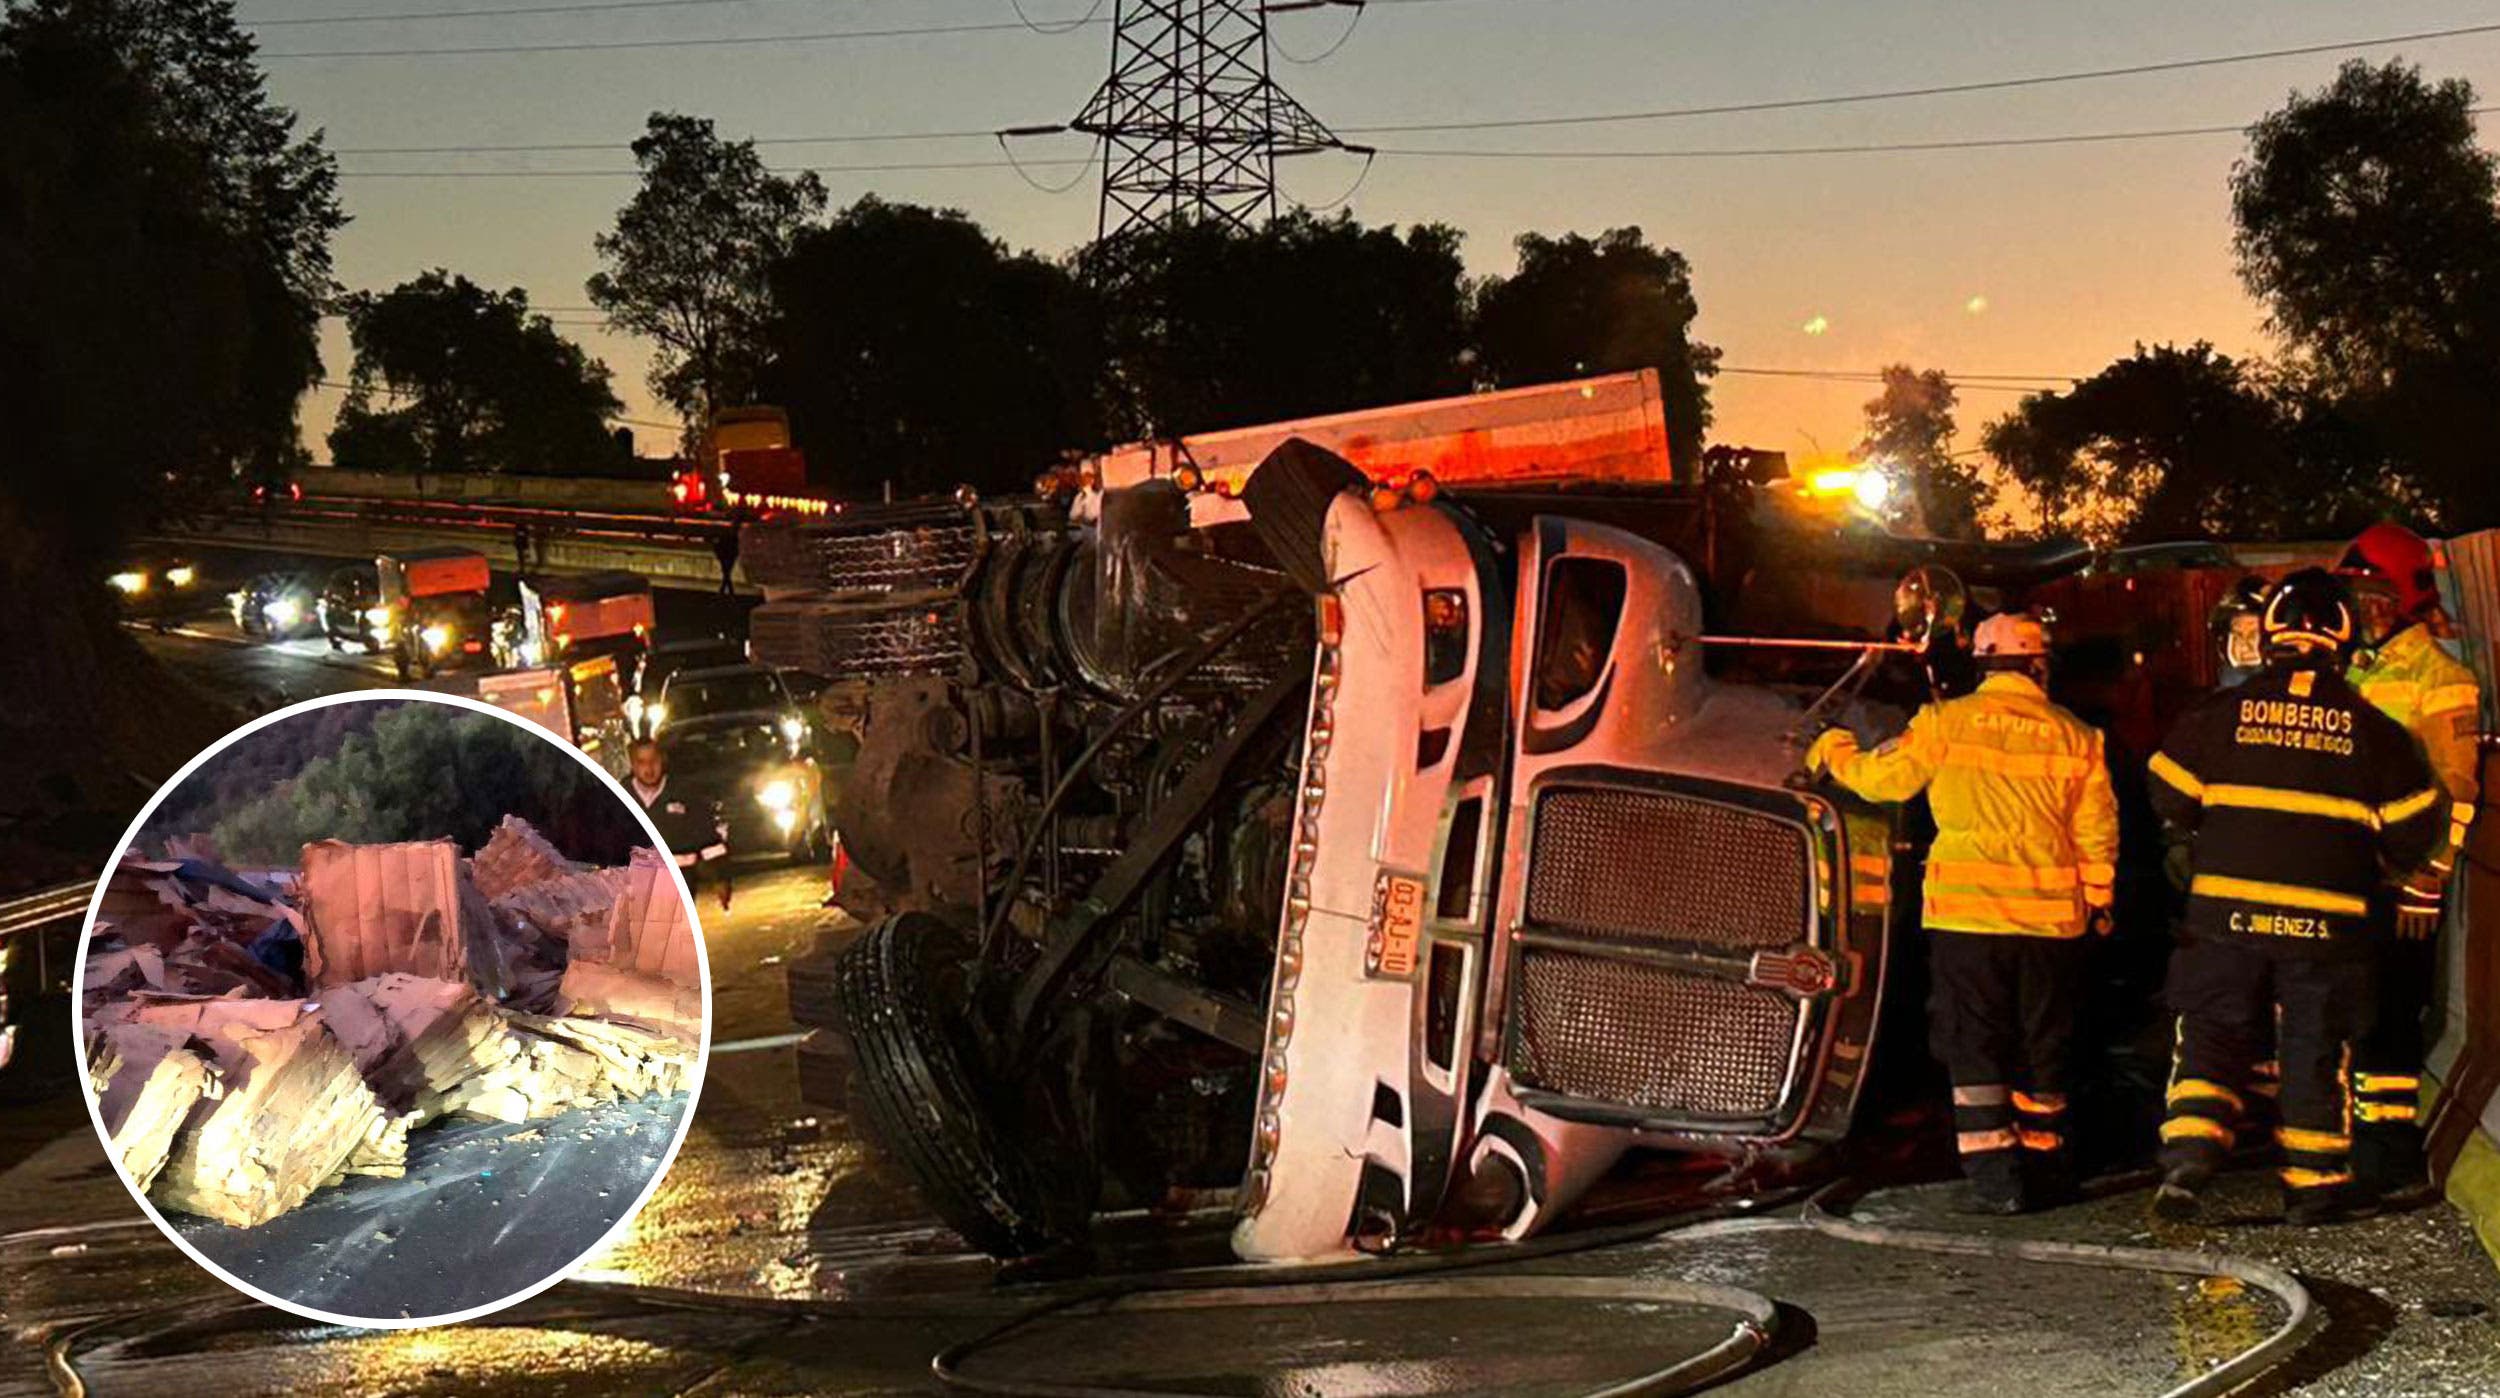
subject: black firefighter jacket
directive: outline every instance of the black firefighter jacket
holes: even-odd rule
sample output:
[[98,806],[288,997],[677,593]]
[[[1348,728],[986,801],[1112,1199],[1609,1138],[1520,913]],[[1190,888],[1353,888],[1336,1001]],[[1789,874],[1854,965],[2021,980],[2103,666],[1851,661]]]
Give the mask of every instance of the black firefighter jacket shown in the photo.
[[2282,940],[2276,945],[2326,948],[2367,932],[2373,894],[2422,863],[2440,846],[2447,819],[2440,788],[2410,734],[2332,670],[2276,664],[2237,688],[2218,692],[2183,717],[2150,763],[2154,807],[2174,835],[2191,839],[2192,870],[2184,932],[2192,938],[2245,936]]

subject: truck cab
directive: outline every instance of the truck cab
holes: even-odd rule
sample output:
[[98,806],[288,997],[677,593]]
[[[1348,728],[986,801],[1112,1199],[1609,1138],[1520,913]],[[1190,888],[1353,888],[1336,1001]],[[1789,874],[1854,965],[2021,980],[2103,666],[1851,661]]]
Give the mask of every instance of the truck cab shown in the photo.
[[579,575],[523,577],[518,584],[519,606],[511,624],[496,643],[497,662],[508,667],[547,665],[593,656],[613,656],[626,690],[631,691],[642,657],[647,654],[655,628],[653,594],[648,579],[620,569]]
[[488,600],[492,572],[482,552],[454,547],[434,547],[380,555],[375,560],[378,588],[375,633],[392,658],[399,679],[425,678],[446,667],[491,665],[492,615]]
[[625,693],[615,657],[592,654],[554,664],[500,672],[478,677],[477,697],[530,720],[583,751],[620,778],[629,770],[628,749],[631,739],[624,706]]

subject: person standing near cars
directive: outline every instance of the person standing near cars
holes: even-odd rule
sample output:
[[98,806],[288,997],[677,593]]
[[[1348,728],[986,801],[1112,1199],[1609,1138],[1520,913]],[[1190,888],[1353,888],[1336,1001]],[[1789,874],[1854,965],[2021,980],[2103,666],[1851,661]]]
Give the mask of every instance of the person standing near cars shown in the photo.
[[2313,568],[2289,577],[2268,596],[2261,618],[2267,668],[2246,683],[2211,697],[2184,716],[2150,762],[2151,798],[2168,832],[2187,847],[2187,905],[2165,995],[2178,1021],[2154,1212],[2175,1222],[2195,1218],[2204,1186],[2237,1143],[2254,1066],[2270,1034],[2279,1064],[2278,1139],[2288,1221],[2305,1226],[2365,1214],[2374,1202],[2352,1172],[2355,1046],[2372,1027],[2374,974],[2372,898],[2391,870],[2401,876],[2434,851],[2447,817],[2430,770],[2401,726],[2369,703],[2340,673],[2357,625],[2342,582]]
[[2065,1124],[2086,933],[2109,928],[2120,826],[2101,733],[2047,698],[2048,643],[2042,622],[2024,613],[1989,617],[1975,632],[1972,651],[1983,677],[1973,693],[1923,706],[1900,736],[1865,752],[1846,728],[1829,729],[1810,746],[1805,762],[1869,801],[1904,801],[1925,792],[1938,829],[1925,868],[1923,918],[1930,944],[1932,1044],[1951,1077],[1957,1145],[1975,1212],[2006,1215],[2062,1201],[2074,1187]]
[[717,800],[672,785],[665,752],[656,739],[645,737],[637,739],[629,746],[630,774],[629,789],[652,821],[675,863],[686,873],[690,887],[699,888],[708,880],[716,881],[720,908],[730,908],[732,892],[727,856],[726,831]]
[[2410,732],[2437,779],[2446,803],[2443,838],[2426,863],[2380,897],[2374,913],[2392,935],[2377,938],[2380,967],[2377,1017],[2355,1050],[2358,1097],[2354,1166],[2367,1190],[2396,1197],[2418,1193],[2428,1185],[2427,1164],[2418,1120],[2427,1035],[2425,1021],[2434,994],[2446,887],[2479,803],[2480,692],[2473,672],[2442,649],[2435,633],[2442,616],[2431,549],[2423,539],[2398,525],[2382,523],[2366,530],[2350,545],[2337,570],[2352,590],[2362,644],[2345,675],[2362,696]]

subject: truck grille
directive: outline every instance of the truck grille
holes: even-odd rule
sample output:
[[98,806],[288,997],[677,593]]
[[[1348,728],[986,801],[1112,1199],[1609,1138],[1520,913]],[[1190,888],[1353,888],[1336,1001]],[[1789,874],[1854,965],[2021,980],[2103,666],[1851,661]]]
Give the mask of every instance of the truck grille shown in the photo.
[[759,605],[750,616],[750,652],[758,662],[842,680],[953,673],[964,657],[964,635],[953,603],[940,601],[924,607],[900,608],[793,599]]
[[1809,892],[1806,835],[1795,825],[1766,814],[1676,794],[1598,787],[1568,787],[1546,791],[1538,801],[1526,916],[1534,923],[1591,935],[1642,941],[1679,941],[1742,949],[1791,945],[1805,938]]
[[1788,1076],[1799,1006],[1785,996],[1726,981],[1543,948],[1527,948],[1521,956],[1510,1069],[1521,1083],[1568,1096],[1690,1117],[1756,1119],[1776,1111]]
[[[1678,793],[1606,787],[1559,787],[1538,797],[1525,916],[1530,925],[1623,943],[1680,943],[1732,954],[1808,941],[1812,930],[1809,836],[1799,825],[1774,815]],[[1787,1095],[1803,1005],[1787,996],[1727,979],[1525,944],[1518,949],[1508,1062],[1521,1084],[1564,1096],[1704,1121],[1751,1121],[1770,1117]]]

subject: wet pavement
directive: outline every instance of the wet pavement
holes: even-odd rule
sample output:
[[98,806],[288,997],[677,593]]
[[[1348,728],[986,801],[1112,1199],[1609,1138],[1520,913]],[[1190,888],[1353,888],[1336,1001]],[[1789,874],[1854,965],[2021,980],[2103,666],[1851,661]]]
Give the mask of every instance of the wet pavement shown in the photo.
[[183,1239],[226,1272],[264,1292],[327,1314],[372,1319],[449,1316],[500,1300],[563,1271],[607,1236],[659,1170],[689,1102],[682,1094],[603,1104],[524,1124],[462,1121],[433,1125],[410,1135],[406,1175],[396,1179],[357,1177],[313,1195],[303,1206],[249,1230],[190,1215],[166,1215]]

